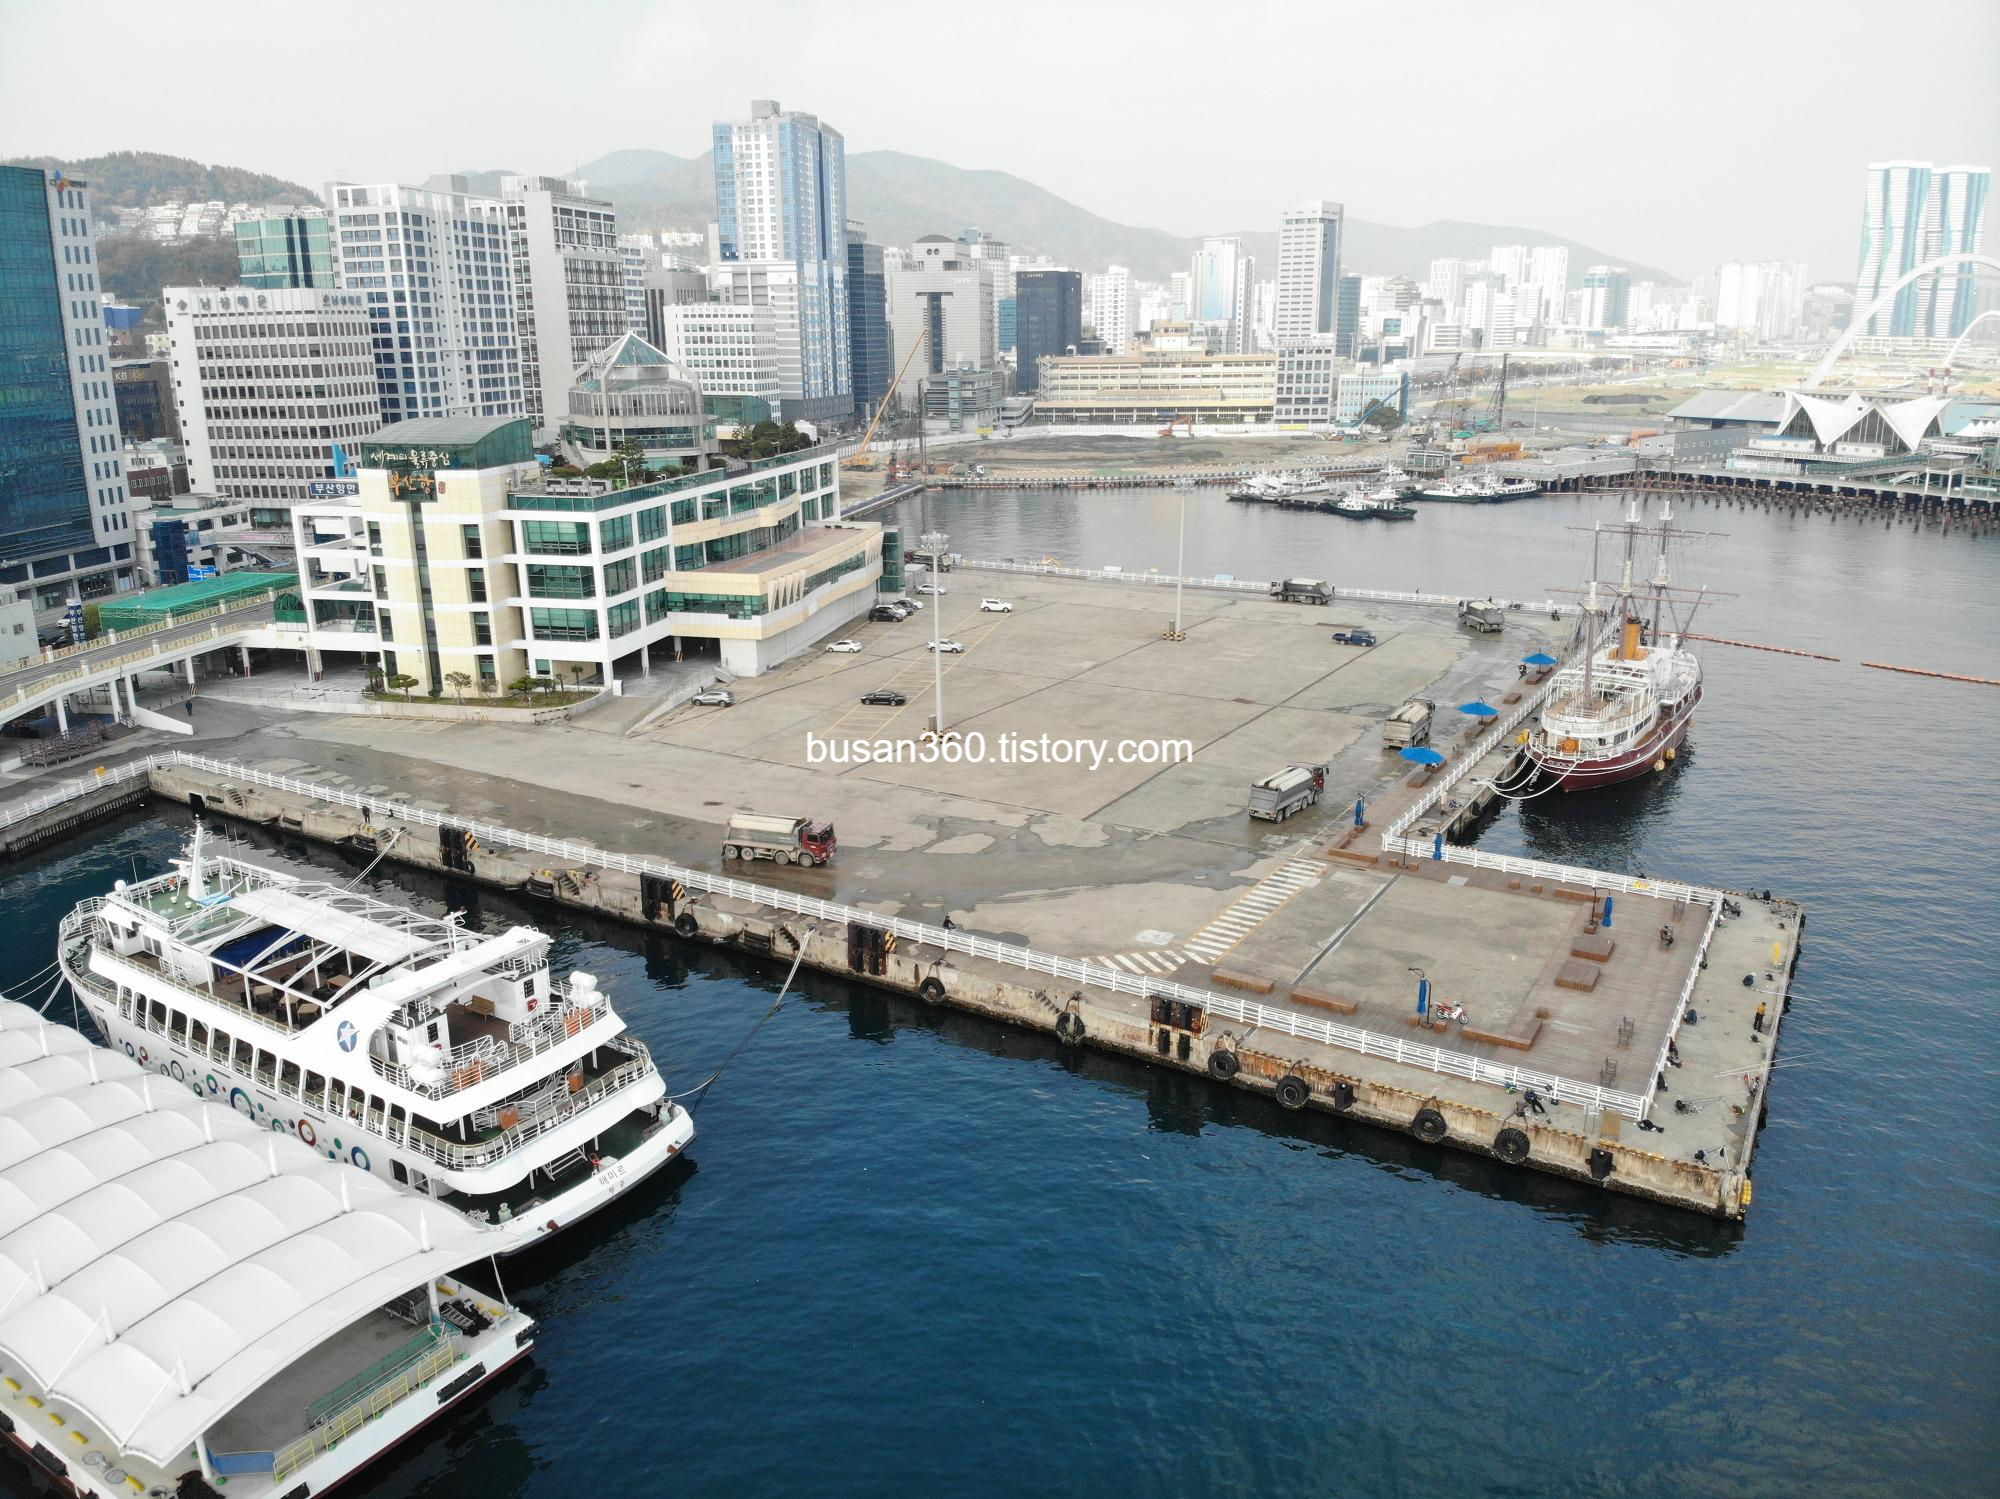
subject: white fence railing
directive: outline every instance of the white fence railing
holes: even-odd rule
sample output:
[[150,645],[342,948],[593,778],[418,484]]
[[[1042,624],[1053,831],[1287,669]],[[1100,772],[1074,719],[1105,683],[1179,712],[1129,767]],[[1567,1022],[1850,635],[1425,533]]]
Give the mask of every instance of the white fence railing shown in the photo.
[[[178,656],[195,647],[209,646],[267,621],[261,619],[233,621],[216,617],[206,628],[194,634],[167,638],[168,633],[187,623],[186,619],[126,635],[115,633],[104,640],[58,654],[58,659],[76,663],[68,669],[38,674],[0,700],[0,714],[42,695],[62,684],[79,684],[126,667],[136,667]],[[132,637],[150,641],[145,647],[110,655],[94,654]],[[204,611],[203,617],[239,613],[271,603],[267,597],[229,610]],[[21,669],[31,670],[41,663],[31,657]]]
[[[1228,577],[1181,577],[1167,573],[1077,568],[1048,564],[959,558],[956,568],[1093,581],[1171,587],[1178,583],[1189,588],[1271,597],[1275,582],[1268,580],[1239,579]],[[1332,587],[1334,599],[1426,606],[1457,607],[1461,596]]]
[[[1087,986],[1144,999],[1169,997],[1242,1019],[1249,1013],[1238,1003],[1210,991],[998,941],[659,860],[611,852],[577,841],[554,839],[176,750],[149,757],[145,768],[196,770],[242,786],[254,786],[364,811],[372,822],[461,828],[476,835],[485,847],[529,852],[565,862],[672,880],[692,891],[733,898],[818,921],[852,924],[882,930],[905,942],[991,962],[1077,986]],[[1441,1074],[1538,1088],[1555,1096],[1638,1117],[1647,1100],[1530,1069],[1499,1067],[1457,1051],[1380,1036],[1352,1027],[1256,1008],[1274,1018],[1258,1022],[1328,1046],[1394,1060]]]

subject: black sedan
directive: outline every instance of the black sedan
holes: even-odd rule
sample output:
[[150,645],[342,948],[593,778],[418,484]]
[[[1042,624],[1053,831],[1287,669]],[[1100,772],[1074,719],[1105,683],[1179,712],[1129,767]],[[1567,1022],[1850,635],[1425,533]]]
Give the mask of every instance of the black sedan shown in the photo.
[[908,700],[905,694],[899,691],[888,689],[880,689],[863,694],[859,700],[862,705],[889,706],[900,707],[906,705]]

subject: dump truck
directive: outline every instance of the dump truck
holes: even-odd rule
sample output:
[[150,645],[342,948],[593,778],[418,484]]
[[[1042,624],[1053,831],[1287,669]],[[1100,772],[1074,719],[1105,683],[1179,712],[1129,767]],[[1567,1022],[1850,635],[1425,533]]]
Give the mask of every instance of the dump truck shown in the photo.
[[1426,743],[1430,738],[1435,705],[1431,700],[1413,697],[1387,717],[1383,727],[1383,744],[1386,749],[1400,749]]
[[733,815],[726,829],[722,851],[725,859],[755,860],[764,859],[793,864],[825,865],[836,851],[837,842],[832,824],[807,818],[739,813]]
[[1459,624],[1476,631],[1486,633],[1500,633],[1505,623],[1505,606],[1496,600],[1490,598],[1482,600],[1461,600],[1457,608]]
[[1283,821],[1295,812],[1319,802],[1323,794],[1330,765],[1323,763],[1295,762],[1282,771],[1252,783],[1248,809],[1250,816],[1264,820]]
[[1287,579],[1271,584],[1270,593],[1272,597],[1288,602],[1321,605],[1326,605],[1331,602],[1334,590],[1331,584],[1322,580],[1304,579]]

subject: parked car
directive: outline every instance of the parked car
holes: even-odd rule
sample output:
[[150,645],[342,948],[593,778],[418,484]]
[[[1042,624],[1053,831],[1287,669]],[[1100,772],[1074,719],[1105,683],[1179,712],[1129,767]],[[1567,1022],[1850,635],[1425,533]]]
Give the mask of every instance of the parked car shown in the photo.
[[992,598],[983,598],[979,607],[981,612],[988,612],[1001,613],[1014,611],[1014,606],[1008,601]]
[[825,649],[827,653],[858,653],[863,649],[860,643],[852,639],[844,639],[829,644]]
[[918,585],[917,592],[921,594],[933,596],[942,596],[947,592],[942,586],[929,584]]
[[864,705],[904,707],[908,700],[905,694],[894,689],[879,689],[861,695],[859,702]]
[[965,646],[961,643],[954,640],[948,639],[928,642],[927,649],[945,653],[958,654],[965,652]]
[[727,689],[719,687],[712,687],[699,692],[690,699],[691,704],[699,706],[732,706],[736,702],[733,693]]
[[1375,647],[1379,642],[1372,632],[1366,629],[1358,628],[1333,632],[1332,640],[1336,643],[1362,647]]
[[868,617],[871,622],[897,623],[908,617],[909,611],[887,603],[874,606],[870,609]]

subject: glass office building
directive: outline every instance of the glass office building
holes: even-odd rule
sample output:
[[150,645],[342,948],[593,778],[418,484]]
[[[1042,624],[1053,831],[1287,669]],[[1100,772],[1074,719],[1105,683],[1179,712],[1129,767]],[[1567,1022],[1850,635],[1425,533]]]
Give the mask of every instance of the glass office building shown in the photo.
[[89,491],[80,443],[63,304],[67,286],[57,260],[47,177],[40,168],[0,166],[0,564],[0,578],[24,582],[31,570],[21,563],[91,546],[94,540]]
[[325,216],[289,214],[242,221],[235,227],[241,284],[260,289],[289,288],[333,288],[336,284],[329,224]]

